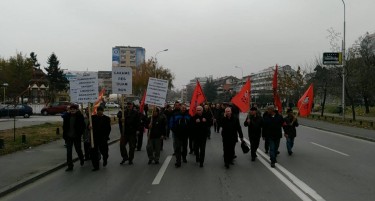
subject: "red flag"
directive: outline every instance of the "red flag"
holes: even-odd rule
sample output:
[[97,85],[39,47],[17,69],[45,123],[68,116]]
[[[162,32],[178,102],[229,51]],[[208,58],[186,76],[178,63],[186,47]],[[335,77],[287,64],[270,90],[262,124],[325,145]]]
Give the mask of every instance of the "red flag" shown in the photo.
[[251,90],[251,86],[250,79],[248,78],[246,83],[245,84],[242,88],[240,92],[234,97],[232,98],[231,102],[237,106],[241,111],[242,112],[246,112],[249,110],[250,104],[251,98],[250,100]]
[[144,111],[144,107],[145,103],[146,91],[148,90],[145,90],[143,96],[141,100],[140,107],[140,113],[143,113]]
[[100,92],[98,98],[94,104],[93,108],[92,115],[95,115],[97,113],[97,109],[100,105],[101,101],[103,98],[105,92],[105,88],[103,88]]
[[311,112],[312,107],[313,103],[313,85],[312,83],[304,94],[300,99],[298,102],[297,107],[298,107],[300,116],[304,117],[309,115]]
[[196,107],[205,101],[206,99],[200,84],[198,80],[197,79],[197,83],[195,88],[193,94],[190,104],[189,113],[191,116],[194,116],[196,111]]
[[272,85],[273,90],[274,102],[275,107],[276,107],[281,115],[282,112],[282,106],[280,98],[277,91],[278,81],[277,82],[278,74],[278,66],[276,63],[276,68],[274,73]]

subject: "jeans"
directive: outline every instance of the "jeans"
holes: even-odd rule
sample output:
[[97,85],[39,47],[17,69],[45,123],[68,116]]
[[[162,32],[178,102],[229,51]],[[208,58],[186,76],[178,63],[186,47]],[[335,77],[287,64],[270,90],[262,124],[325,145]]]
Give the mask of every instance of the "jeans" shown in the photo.
[[276,159],[279,146],[280,142],[280,138],[275,139],[269,138],[269,145],[270,151],[269,151],[271,163],[276,163]]
[[286,145],[287,147],[288,153],[292,153],[292,149],[294,145],[294,137],[287,137]]

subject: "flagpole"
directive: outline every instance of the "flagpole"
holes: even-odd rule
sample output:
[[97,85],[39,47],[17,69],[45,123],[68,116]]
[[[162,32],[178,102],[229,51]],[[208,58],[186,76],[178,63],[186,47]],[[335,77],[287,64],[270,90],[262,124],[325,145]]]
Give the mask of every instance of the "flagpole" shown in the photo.
[[91,127],[90,132],[91,144],[91,148],[94,148],[94,144],[93,131],[92,119],[91,110],[91,105],[89,101],[88,105],[89,119],[89,123]]

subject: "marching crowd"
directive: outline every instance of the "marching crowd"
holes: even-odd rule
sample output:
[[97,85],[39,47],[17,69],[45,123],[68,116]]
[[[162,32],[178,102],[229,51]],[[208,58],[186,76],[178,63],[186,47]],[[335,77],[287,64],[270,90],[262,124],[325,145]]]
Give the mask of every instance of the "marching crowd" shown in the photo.
[[[173,107],[167,105],[163,108],[155,108],[149,116],[147,110],[141,111],[128,101],[124,111],[120,110],[117,115],[121,136],[120,141],[121,165],[127,163],[132,166],[136,150],[141,151],[144,134],[148,138],[146,147],[148,158],[148,164],[159,164],[160,153],[163,149],[163,140],[172,138],[174,154],[176,159],[175,168],[181,167],[182,163],[187,163],[187,154],[194,154],[199,167],[204,167],[206,145],[206,141],[211,138],[211,126],[216,134],[221,132],[223,147],[224,166],[229,169],[236,157],[235,147],[240,138],[241,143],[246,145],[240,123],[247,127],[251,153],[251,160],[255,161],[257,156],[256,152],[262,138],[265,142],[265,151],[270,155],[271,167],[275,167],[280,141],[283,129],[289,156],[293,154],[292,150],[298,121],[294,115],[292,109],[288,109],[285,117],[278,113],[274,106],[268,106],[266,111],[262,115],[256,106],[251,108],[244,122],[240,122],[238,108],[234,105],[224,104],[198,105],[191,116],[186,105],[176,102]],[[100,169],[100,160],[103,159],[102,167],[107,166],[108,154],[108,142],[111,129],[111,119],[103,113],[104,107],[98,106],[96,115],[92,115],[91,125],[88,119],[88,111],[81,112],[76,105],[71,105],[67,112],[62,115],[63,121],[63,137],[65,141],[67,150],[67,171],[73,171],[72,151],[74,146],[79,158],[81,167],[86,160],[91,160],[94,172]],[[90,132],[93,132],[93,142],[91,142]],[[83,138],[84,152],[81,147]]]

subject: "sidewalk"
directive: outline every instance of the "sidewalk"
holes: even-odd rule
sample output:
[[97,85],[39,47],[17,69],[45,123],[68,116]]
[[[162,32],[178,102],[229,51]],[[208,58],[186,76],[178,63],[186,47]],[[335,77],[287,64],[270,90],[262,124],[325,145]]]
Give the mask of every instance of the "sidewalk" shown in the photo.
[[[375,122],[375,117],[365,117],[356,115],[356,119],[357,121],[361,120],[366,121],[370,121]],[[325,116],[329,117],[342,118],[342,115],[330,113],[324,113],[324,117]],[[345,114],[345,119],[350,120],[348,119],[353,120],[352,115]],[[310,114],[319,116],[322,114],[319,112],[313,112]]]
[[[0,157],[0,165],[1,169],[0,174],[0,198],[11,192],[12,192],[45,176],[66,166],[66,149],[64,146],[64,140],[59,140],[47,144],[6,155]],[[110,136],[110,144],[117,142],[120,137],[120,133],[118,125],[114,123]],[[74,149],[73,152],[74,161],[78,159]],[[85,161],[85,165],[91,165],[91,161]],[[79,164],[75,163],[75,168],[78,168]]]
[[306,126],[319,129],[322,130],[329,131],[341,134],[348,136],[366,140],[370,141],[375,142],[375,130],[366,129],[347,126],[342,125],[334,124],[328,122],[316,120],[313,120],[305,118],[299,117],[298,120],[300,124]]

